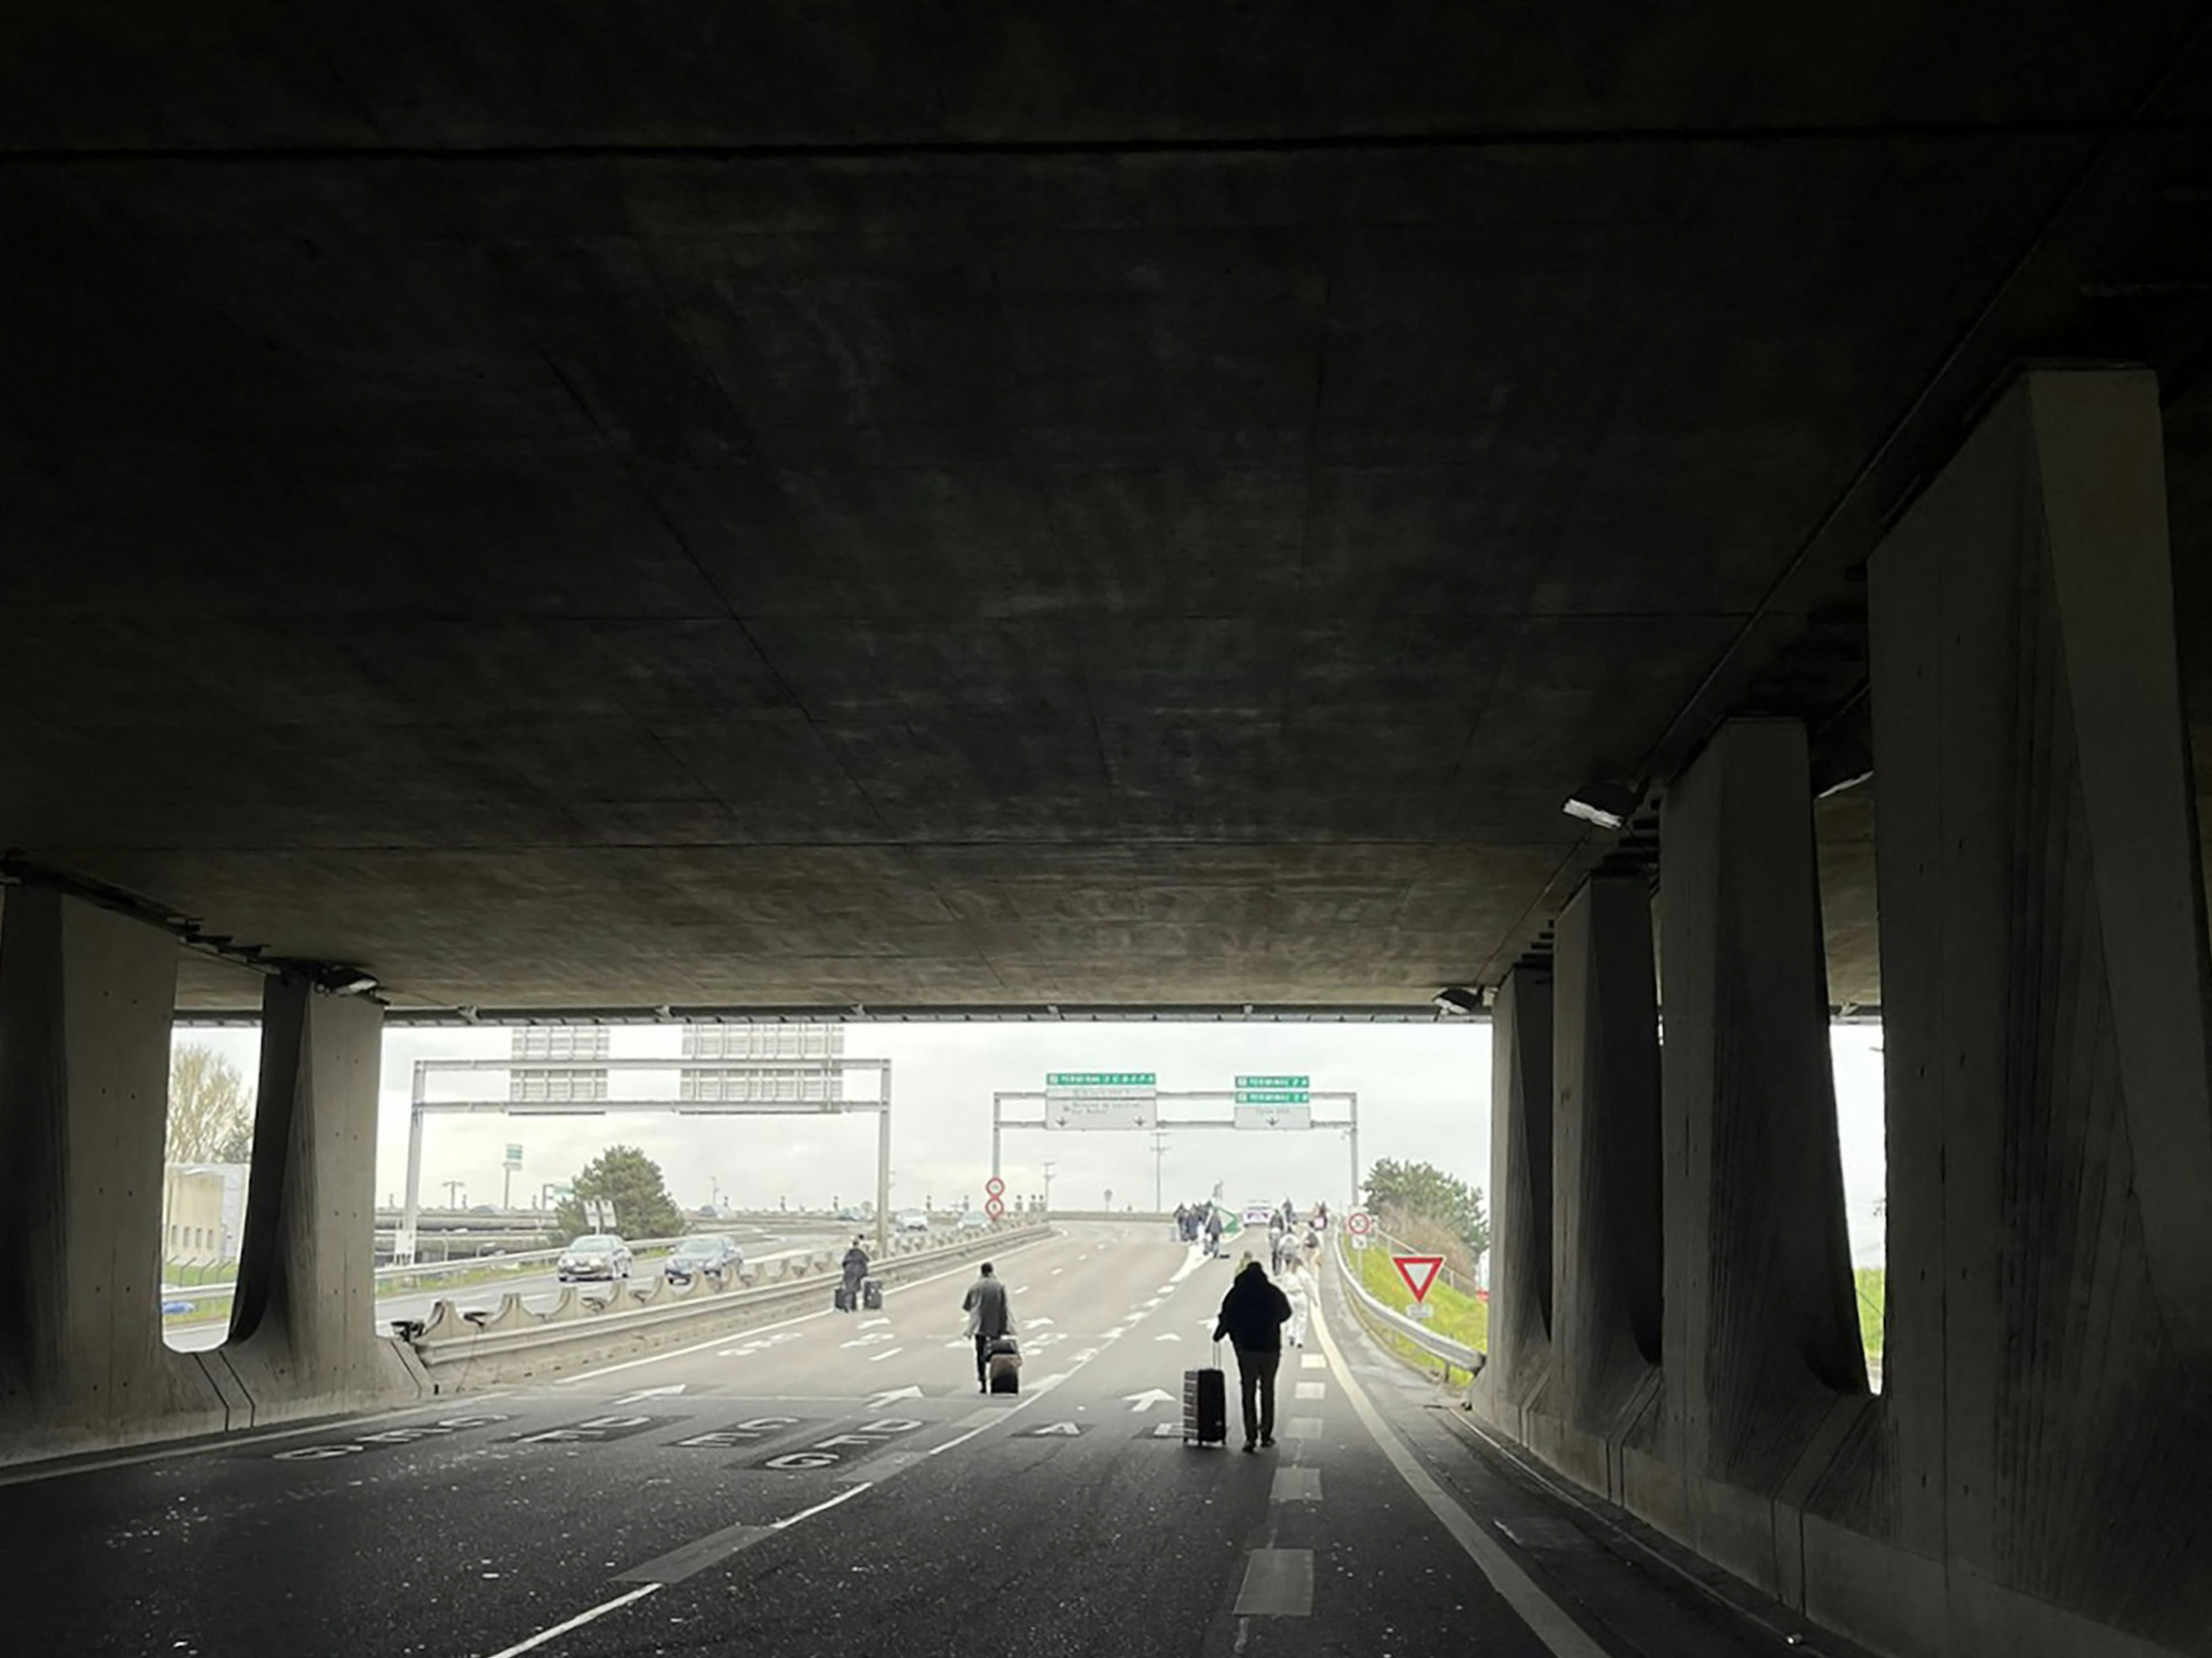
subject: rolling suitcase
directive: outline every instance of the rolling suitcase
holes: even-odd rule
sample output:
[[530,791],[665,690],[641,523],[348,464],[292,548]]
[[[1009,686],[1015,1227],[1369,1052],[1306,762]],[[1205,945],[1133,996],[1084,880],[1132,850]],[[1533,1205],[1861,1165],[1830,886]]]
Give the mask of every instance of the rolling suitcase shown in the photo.
[[865,1310],[881,1310],[884,1297],[881,1280],[871,1278],[864,1280],[862,1286],[862,1301]]
[[1017,1345],[1012,1337],[1000,1337],[994,1342],[987,1356],[987,1370],[989,1390],[993,1394],[1018,1393],[1018,1381],[1021,1361]]
[[848,1313],[854,1311],[855,1303],[853,1288],[849,1284],[841,1282],[836,1288],[834,1303],[836,1311]]
[[1187,1445],[1225,1444],[1227,1435],[1225,1376],[1219,1363],[1219,1345],[1216,1342],[1212,1365],[1186,1370],[1183,1380],[1183,1441]]

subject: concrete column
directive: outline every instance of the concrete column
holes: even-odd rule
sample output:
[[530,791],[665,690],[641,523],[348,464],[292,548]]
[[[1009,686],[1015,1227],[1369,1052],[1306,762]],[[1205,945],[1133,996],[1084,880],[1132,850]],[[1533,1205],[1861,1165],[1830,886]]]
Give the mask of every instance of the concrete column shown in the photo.
[[1660,903],[1666,1037],[1662,1061],[1665,1409],[1658,1490],[1630,1498],[1711,1558],[1774,1592],[1788,1587],[1789,1520],[1778,1545],[1773,1503],[1798,1498],[1865,1400],[1865,1376],[1844,1218],[1807,744],[1803,726],[1792,720],[1731,720],[1667,791],[1662,818]]
[[7,890],[0,927],[0,1462],[106,1446],[163,1431],[216,1431],[228,1421],[222,1395],[195,1358],[167,1351],[160,1327],[161,1207],[176,943],[157,930],[51,891],[20,887]]
[[1617,1442],[1632,1418],[1646,1406],[1662,1340],[1657,1017],[1649,887],[1641,872],[1595,875],[1570,901],[1557,922],[1555,956],[1552,1373],[1538,1416],[1531,1417],[1530,1443],[1555,1465],[1595,1490],[1618,1495]]
[[1523,1430],[1521,1414],[1549,1370],[1552,1316],[1553,1182],[1553,982],[1550,966],[1524,963],[1509,972],[1497,993],[1492,1011],[1491,1222],[1492,1232],[1488,1357],[1474,1394],[1479,1409],[1518,1437]]
[[2010,386],[1870,563],[1889,1158],[1890,1302],[1881,1431],[1856,1442],[1823,1491],[1824,1523],[1806,1526],[1808,1607],[1901,1652],[2005,1653],[2015,1658],[2212,1649],[2212,1074],[2208,1074],[2207,963],[2193,798],[2177,662],[2158,391],[2147,373],[2073,370],[2029,374]]
[[289,975],[270,979],[264,987],[260,1078],[252,1175],[230,1341],[221,1352],[252,1404],[254,1421],[341,1409],[419,1390],[420,1374],[404,1350],[378,1332],[374,1323],[374,1193],[382,1010],[367,998],[334,998]]

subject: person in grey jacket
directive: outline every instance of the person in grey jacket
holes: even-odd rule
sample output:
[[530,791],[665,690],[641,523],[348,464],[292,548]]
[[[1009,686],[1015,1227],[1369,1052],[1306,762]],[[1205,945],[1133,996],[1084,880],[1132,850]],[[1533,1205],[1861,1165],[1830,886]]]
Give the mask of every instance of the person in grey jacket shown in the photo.
[[991,1345],[1000,1338],[1011,1334],[1013,1327],[1007,1289],[995,1276],[992,1263],[981,1263],[978,1278],[969,1286],[963,1300],[963,1310],[968,1314],[967,1333],[974,1339],[979,1392],[988,1392],[988,1363]]

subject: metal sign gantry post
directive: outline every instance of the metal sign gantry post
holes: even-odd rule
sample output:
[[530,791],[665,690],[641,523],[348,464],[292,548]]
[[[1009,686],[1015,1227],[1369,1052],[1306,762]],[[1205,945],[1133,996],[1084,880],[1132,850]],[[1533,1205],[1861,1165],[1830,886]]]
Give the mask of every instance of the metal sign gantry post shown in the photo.
[[[426,1118],[430,1114],[589,1116],[646,1112],[714,1116],[827,1115],[874,1112],[879,1115],[875,1228],[878,1256],[888,1254],[891,1121],[892,1066],[889,1060],[836,1056],[821,1059],[716,1059],[683,1057],[602,1058],[582,1061],[549,1061],[540,1059],[431,1059],[415,1061],[404,1206],[394,1254],[395,1264],[412,1264],[416,1254],[422,1158]],[[665,1072],[702,1073],[774,1072],[781,1076],[840,1076],[849,1071],[874,1071],[880,1075],[880,1096],[875,1100],[647,1100],[520,1101],[507,1099],[442,1101],[428,1098],[428,1077],[434,1073],[516,1071]]]
[[[1351,1181],[1350,1205],[1356,1207],[1361,1188],[1358,1139],[1358,1096],[1356,1090],[1309,1090],[1310,1102],[1343,1101],[1346,1114],[1341,1119],[1312,1118],[1302,1129],[1243,1131],[1247,1132],[1307,1132],[1327,1129],[1346,1131],[1348,1135]],[[1035,1129],[1054,1133],[1107,1133],[1114,1129],[1059,1129],[1042,1119],[1006,1121],[1003,1110],[1006,1101],[1046,1101],[1049,1096],[1045,1090],[994,1090],[993,1097],[992,1177],[1002,1177],[1002,1135],[1006,1129]],[[1148,1133],[1183,1128],[1237,1130],[1234,1118],[1167,1119],[1155,1111],[1152,1121],[1134,1131]],[[1157,1090],[1152,1096],[1156,1105],[1169,1102],[1237,1101],[1239,1090]]]

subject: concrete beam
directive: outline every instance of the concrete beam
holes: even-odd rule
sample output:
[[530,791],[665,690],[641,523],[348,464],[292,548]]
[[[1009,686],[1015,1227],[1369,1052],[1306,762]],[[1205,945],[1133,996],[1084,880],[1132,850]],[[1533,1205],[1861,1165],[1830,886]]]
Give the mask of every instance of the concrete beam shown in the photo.
[[1524,965],[1510,969],[1498,990],[1492,1011],[1491,1217],[1493,1239],[1489,1357],[1473,1392],[1477,1409],[1518,1437],[1524,1431],[1522,1413],[1549,1374],[1553,1306],[1553,986],[1550,968]]
[[331,996],[293,976],[277,976],[264,987],[260,1080],[252,1177],[229,1340],[219,1353],[252,1401],[255,1422],[336,1411],[421,1393],[424,1379],[409,1349],[375,1330],[373,1216],[382,1010],[367,999]]
[[1657,1017],[1650,892],[1641,875],[1605,873],[1589,879],[1562,910],[1557,926],[1553,1048],[1552,1367],[1549,1381],[1529,1416],[1529,1442],[1547,1459],[1595,1491],[1620,1494],[1618,1447],[1629,1425],[1650,1407],[1662,1339]]
[[0,925],[0,1463],[104,1447],[157,1434],[221,1430],[229,1424],[222,1392],[195,1358],[167,1351],[160,1328],[161,1212],[170,1038],[177,957],[174,940],[155,929],[49,890],[19,886],[7,890]]
[[1818,1492],[1806,1526],[1806,1606],[1814,1616],[1895,1652],[2072,1655],[2212,1651],[2212,1452],[2205,1435],[2212,1314],[2212,1076],[2208,1073],[2207,961],[2176,651],[2158,386],[2141,372],[2032,373],[2008,389],[1870,564],[1889,1158],[1890,1307],[1881,1419],[1850,1442]]
[[1802,725],[1779,720],[1729,721],[1667,793],[1663,807],[1661,909],[1666,1037],[1662,1064],[1665,1403],[1658,1455],[1624,1458],[1628,1505],[1770,1593],[1789,1593],[1800,1574],[1795,1503],[1868,1400],[1842,1192],[1808,748]]

